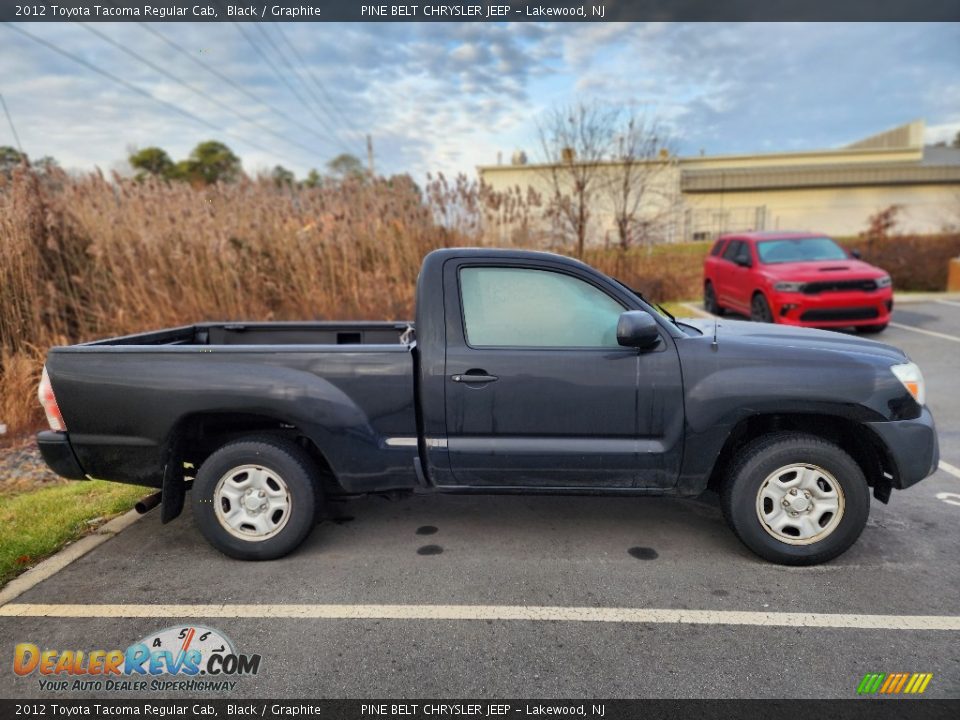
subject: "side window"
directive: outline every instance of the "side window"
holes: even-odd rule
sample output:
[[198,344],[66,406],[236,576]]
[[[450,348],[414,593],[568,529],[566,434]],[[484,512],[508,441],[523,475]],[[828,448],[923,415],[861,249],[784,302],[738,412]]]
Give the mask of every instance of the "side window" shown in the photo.
[[460,270],[461,299],[468,345],[487,347],[579,347],[617,347],[616,326],[624,307],[603,292],[582,280],[556,272],[518,268],[468,267]]
[[710,255],[712,256],[716,256],[720,255],[721,251],[726,240],[724,239],[718,239],[715,243],[711,250]]
[[733,262],[740,252],[740,248],[744,245],[741,241],[734,240],[730,241],[723,253],[722,258]]

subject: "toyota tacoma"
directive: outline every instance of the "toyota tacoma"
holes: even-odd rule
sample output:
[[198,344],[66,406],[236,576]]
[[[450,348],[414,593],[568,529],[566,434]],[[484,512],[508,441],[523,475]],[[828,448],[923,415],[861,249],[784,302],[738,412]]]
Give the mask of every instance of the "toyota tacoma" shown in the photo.
[[938,463],[937,439],[920,370],[900,349],[855,336],[822,330],[714,319],[677,321],[619,282],[571,258],[531,251],[490,249],[441,249],[426,256],[416,287],[416,322],[203,323],[49,350],[39,392],[51,428],[37,437],[48,466],[67,479],[97,478],[156,487],[164,523],[180,514],[189,490],[195,523],[210,543],[232,558],[269,559],[289,554],[309,535],[325,502],[338,496],[405,491],[460,493],[548,493],[690,497],[716,490],[727,522],[746,547],[769,561],[798,565],[829,561],[853,545],[867,522],[871,495],[883,502],[934,472]]

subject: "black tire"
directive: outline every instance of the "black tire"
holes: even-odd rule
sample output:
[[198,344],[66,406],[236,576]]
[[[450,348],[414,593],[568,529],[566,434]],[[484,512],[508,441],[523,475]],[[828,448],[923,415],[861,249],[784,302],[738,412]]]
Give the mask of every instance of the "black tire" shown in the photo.
[[[727,523],[742,542],[757,555],[772,562],[787,565],[813,565],[828,561],[842,554],[858,539],[868,519],[870,504],[870,491],[861,468],[847,453],[837,446],[819,437],[798,432],[772,433],[757,439],[739,451],[727,471],[721,494],[721,507]],[[842,491],[844,508],[834,528],[821,539],[805,544],[791,544],[775,537],[759,518],[758,495],[765,481],[776,471],[792,464],[808,464],[817,466],[831,474]]]
[[[315,465],[308,453],[290,439],[272,436],[256,436],[228,443],[208,457],[197,473],[191,493],[194,518],[201,532],[211,545],[230,557],[246,560],[269,560],[283,557],[298,547],[313,529],[322,498]],[[214,494],[219,483],[233,470],[248,465],[265,469],[275,487],[285,487],[288,504],[278,517],[283,521],[282,528],[264,539],[237,537],[221,522],[214,504]],[[283,485],[277,485],[276,476],[281,479]],[[285,519],[282,512],[289,514]]]
[[707,312],[714,315],[725,315],[725,309],[720,306],[717,301],[715,291],[711,282],[707,281],[704,287],[704,307]]
[[858,326],[855,328],[858,333],[865,334],[877,334],[883,332],[887,327],[887,322],[880,325]]
[[771,309],[765,297],[762,293],[758,292],[754,294],[751,303],[751,313],[750,317],[753,322],[774,323],[774,318]]

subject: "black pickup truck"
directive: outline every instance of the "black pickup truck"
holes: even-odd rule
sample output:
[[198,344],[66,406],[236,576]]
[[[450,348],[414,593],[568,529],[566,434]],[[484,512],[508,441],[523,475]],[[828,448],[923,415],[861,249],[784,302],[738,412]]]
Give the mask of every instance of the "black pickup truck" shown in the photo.
[[937,438],[920,371],[900,349],[836,332],[723,320],[674,320],[623,284],[573,259],[540,252],[484,249],[443,249],[425,257],[416,292],[416,322],[205,323],[50,350],[39,392],[52,429],[37,436],[49,467],[68,479],[99,478],[160,488],[164,522],[180,514],[189,488],[194,516],[204,536],[221,552],[242,559],[272,559],[293,551],[311,531],[326,497],[395,491],[693,496],[715,489],[728,523],[745,545],[768,561],[809,565],[831,559],[852,546],[866,524],[871,494],[881,501],[928,476],[938,467]]

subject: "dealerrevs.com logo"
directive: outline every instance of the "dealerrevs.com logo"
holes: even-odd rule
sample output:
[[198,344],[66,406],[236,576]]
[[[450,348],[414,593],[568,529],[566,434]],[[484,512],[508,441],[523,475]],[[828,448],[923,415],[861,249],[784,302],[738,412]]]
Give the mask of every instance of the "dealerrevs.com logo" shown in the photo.
[[220,632],[208,627],[196,625],[170,627],[147,636],[123,650],[73,650],[43,649],[35,643],[26,642],[15,645],[13,669],[16,675],[23,677],[38,675],[39,690],[54,691],[136,692],[141,691],[231,691],[236,687],[236,676],[256,675],[260,670],[261,655],[236,653],[232,642]]

